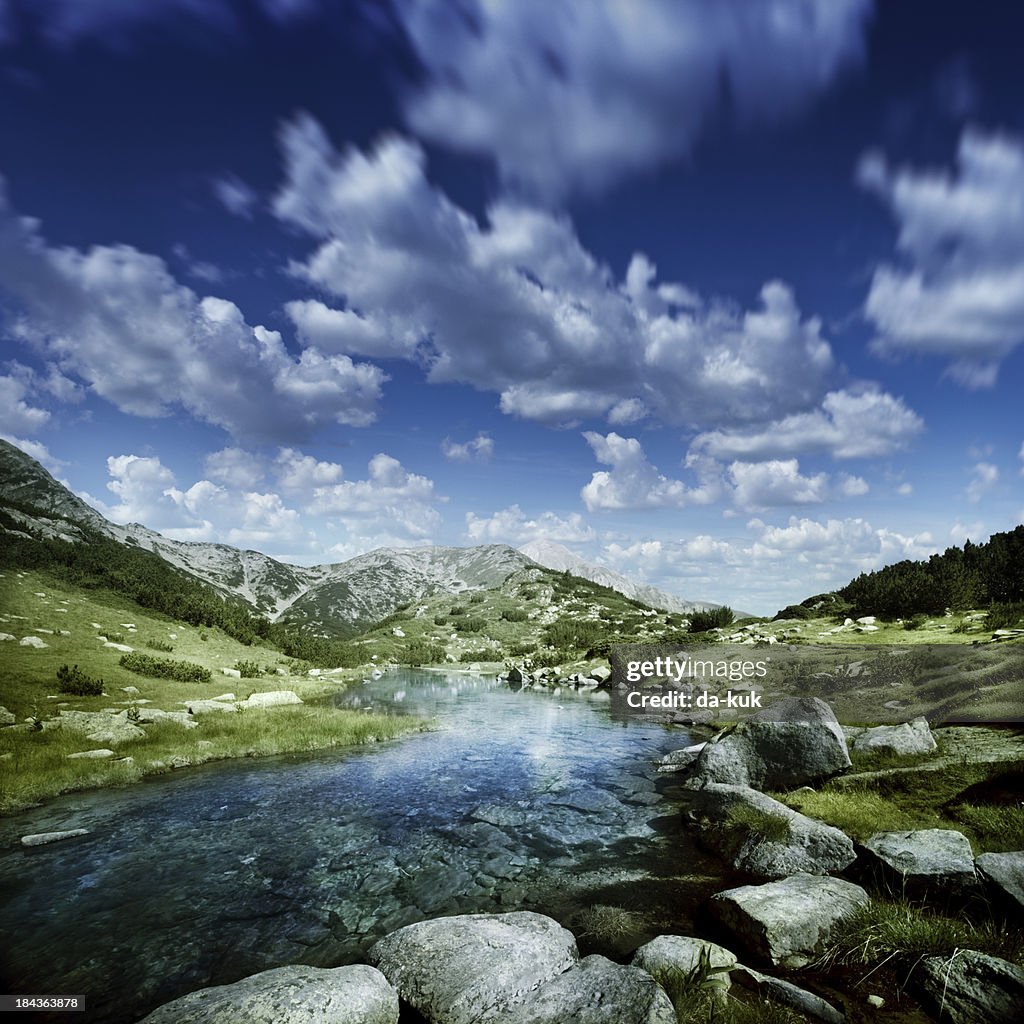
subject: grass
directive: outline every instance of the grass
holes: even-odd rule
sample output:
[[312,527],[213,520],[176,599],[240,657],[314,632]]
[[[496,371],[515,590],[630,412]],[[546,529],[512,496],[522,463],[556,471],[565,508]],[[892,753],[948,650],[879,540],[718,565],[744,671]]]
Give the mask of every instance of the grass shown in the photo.
[[789,841],[791,834],[791,824],[787,818],[779,814],[774,814],[748,804],[738,804],[729,809],[728,816],[730,825],[743,829],[748,834],[764,842],[783,843]]
[[[37,731],[18,726],[0,729],[0,756],[0,787],[0,814],[8,814],[61,793],[132,782],[175,766],[228,758],[328,749],[391,738],[406,730],[423,728],[419,721],[309,704],[360,674],[354,670],[329,678],[293,674],[294,665],[273,649],[242,645],[217,629],[194,628],[128,604],[123,597],[104,591],[88,591],[71,586],[40,572],[0,574],[0,632],[40,636],[49,646],[38,650],[7,641],[0,648],[3,691],[0,701],[21,721],[32,716],[43,721],[56,715],[59,706],[86,711],[129,708],[132,701],[148,701],[143,707],[182,711],[183,701],[213,697],[231,688],[241,700],[254,691],[293,689],[307,704],[198,716],[194,730],[169,722],[145,724],[146,738],[114,745],[117,760],[66,759],[68,754],[100,746],[79,733],[49,728]],[[182,682],[138,676],[119,665],[120,654],[95,638],[120,631],[132,647],[154,639],[174,644],[175,654],[212,670],[210,682]],[[76,696],[59,693],[58,670],[65,664],[77,665],[80,672],[104,680],[104,695]],[[223,676],[221,669],[244,662],[251,668],[264,666],[258,678],[243,682]],[[129,685],[139,692],[123,692]]]

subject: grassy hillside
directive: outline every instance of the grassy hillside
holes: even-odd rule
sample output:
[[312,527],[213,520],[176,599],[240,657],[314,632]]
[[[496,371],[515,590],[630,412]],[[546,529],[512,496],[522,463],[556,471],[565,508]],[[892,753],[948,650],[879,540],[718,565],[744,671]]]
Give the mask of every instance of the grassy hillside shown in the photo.
[[[191,701],[233,692],[240,701],[257,691],[292,690],[308,703],[342,680],[306,675],[307,666],[265,646],[243,644],[218,628],[194,626],[143,608],[108,590],[85,590],[41,571],[4,573],[0,577],[0,631],[15,639],[0,641],[1,702],[20,724],[0,730],[0,813],[6,813],[60,792],[134,780],[150,774],[224,757],[253,756],[347,745],[391,737],[419,725],[415,722],[309,704],[195,716],[195,729],[168,720],[143,725],[145,737],[123,742],[94,742],[79,733],[51,727],[59,708],[91,712],[137,708],[182,712]],[[210,671],[209,681],[183,682],[137,674],[119,664],[124,652],[107,646],[98,636],[156,658],[188,662]],[[102,681],[102,696],[78,696],[59,692],[57,674],[62,665],[76,665],[85,676]],[[95,748],[113,749],[115,757],[103,760],[69,759],[66,755]],[[231,678],[222,672],[243,663],[250,678]],[[36,637],[45,647],[23,646],[23,637]],[[25,728],[26,718],[36,719],[44,729]]]

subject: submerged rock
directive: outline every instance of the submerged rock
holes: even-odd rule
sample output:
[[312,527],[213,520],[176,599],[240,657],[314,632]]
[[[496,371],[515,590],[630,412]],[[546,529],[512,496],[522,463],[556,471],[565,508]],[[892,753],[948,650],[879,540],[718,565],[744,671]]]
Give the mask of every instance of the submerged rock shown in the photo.
[[774,882],[741,887],[721,892],[712,897],[709,904],[716,917],[754,954],[767,962],[789,968],[804,967],[816,957],[847,918],[869,903],[868,894],[859,886],[837,878],[800,874]]
[[484,1020],[504,1020],[504,1010],[523,1001],[530,992],[578,963],[578,953],[574,936],[552,919],[529,911],[503,914],[456,916],[425,921],[403,927],[373,945],[367,956],[397,990],[400,996],[428,1020],[440,1024],[476,1024]]
[[197,990],[153,1010],[140,1024],[292,1024],[397,1024],[399,1017],[398,995],[380,972],[369,966],[355,965],[330,969],[295,965],[271,970],[245,978],[233,984]]
[[842,871],[853,863],[856,857],[852,840],[840,830],[808,817],[758,791],[742,786],[711,784],[692,793],[690,815],[698,819],[697,832],[699,841],[722,857],[731,867],[765,879],[776,879],[800,873],[823,875]]
[[30,847],[45,845],[71,838],[89,834],[89,830],[82,828],[56,831],[28,835],[21,837],[22,845]]
[[973,950],[959,950],[950,957],[927,957],[920,965],[917,975],[917,984],[924,999],[936,1012],[937,1016],[954,1024],[1014,1024],[1021,1019],[1021,1008],[1024,1004],[1024,969],[1005,961]]

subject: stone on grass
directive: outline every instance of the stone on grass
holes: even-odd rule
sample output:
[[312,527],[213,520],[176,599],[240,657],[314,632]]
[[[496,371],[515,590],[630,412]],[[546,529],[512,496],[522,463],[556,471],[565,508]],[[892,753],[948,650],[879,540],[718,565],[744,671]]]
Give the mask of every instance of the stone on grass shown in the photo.
[[251,694],[246,700],[239,702],[239,708],[258,708],[285,705],[296,705],[304,703],[293,691],[283,690],[279,691],[271,691]]
[[24,637],[19,641],[19,645],[38,649],[47,648],[49,645],[39,637],[30,635]]
[[16,716],[5,707],[0,706],[0,726],[8,726],[16,724],[17,719]]
[[950,957],[929,957],[924,959],[916,973],[917,985],[924,999],[942,1021],[949,1021],[953,1024],[1016,1024],[1021,1018],[1021,1009],[1024,1005],[1024,970],[1006,961],[972,950],[958,950]]
[[656,1024],[677,1024],[677,1017],[670,999],[652,976],[638,967],[617,964],[599,955],[590,955],[565,972],[545,982],[517,1005],[503,1010],[496,1016],[486,1016],[485,1020],[510,1024]]
[[790,789],[827,778],[847,769],[851,764],[843,731],[828,704],[817,698],[793,698],[785,699],[742,722],[732,730],[710,740],[697,758],[688,785],[694,788],[713,783],[747,786],[757,789]]
[[886,725],[860,730],[854,739],[852,745],[854,750],[863,753],[886,753],[901,756],[909,756],[929,753],[937,749],[937,744],[931,732],[927,719],[920,717],[911,721],[897,725]]
[[666,989],[681,975],[688,975],[699,966],[703,957],[707,957],[711,972],[709,977],[713,978],[723,992],[731,986],[729,972],[737,962],[735,954],[718,944],[698,938],[672,935],[660,935],[635,951],[631,964],[644,970]]
[[405,1001],[429,1021],[447,1024],[474,1024],[485,1019],[500,1020],[505,1009],[523,1000],[531,991],[575,965],[579,958],[574,936],[552,919],[530,911],[503,914],[455,916],[420,922],[406,926],[378,941],[370,950],[367,958],[383,973]]
[[966,894],[975,892],[979,887],[975,870],[973,852],[969,841],[961,832],[945,829],[925,829],[912,831],[895,831],[875,833],[864,843],[865,857],[869,868],[873,868],[890,888],[915,898],[927,893]]
[[758,791],[745,786],[710,784],[690,796],[690,816],[695,818],[698,840],[721,857],[733,868],[763,879],[777,879],[800,873],[823,875],[843,871],[857,859],[852,840],[840,830],[804,815]]
[[63,830],[21,836],[22,845],[30,847],[45,845],[67,839],[89,834],[89,830],[82,828],[77,829]]
[[712,912],[753,954],[767,962],[789,968],[804,967],[821,953],[831,937],[839,932],[848,918],[870,902],[868,895],[860,886],[837,878],[800,874],[774,882],[739,887],[716,894],[709,902]]
[[740,964],[734,973],[737,983],[756,992],[762,997],[793,1008],[806,1016],[832,1024],[844,1024],[846,1018],[841,1012],[824,999],[786,980],[774,978]]
[[366,965],[320,968],[303,965],[292,965],[271,970],[245,978],[233,984],[202,989],[185,995],[154,1010],[140,1024],[298,1024],[397,1024],[399,1017],[398,996],[380,972]]
[[984,853],[975,860],[976,869],[980,877],[987,885],[991,893],[996,896],[1000,907],[1012,910],[1019,914],[1024,912],[1024,851],[999,853]]
[[47,727],[65,729],[85,734],[86,739],[102,744],[116,744],[145,738],[145,732],[129,720],[127,710],[118,713],[102,712],[88,712],[62,709],[57,718],[46,723]]
[[240,679],[241,677],[241,671],[237,669],[228,667],[223,667],[221,671],[224,676]]
[[78,752],[67,755],[67,759],[106,759],[114,756],[114,751],[106,748],[99,748]]

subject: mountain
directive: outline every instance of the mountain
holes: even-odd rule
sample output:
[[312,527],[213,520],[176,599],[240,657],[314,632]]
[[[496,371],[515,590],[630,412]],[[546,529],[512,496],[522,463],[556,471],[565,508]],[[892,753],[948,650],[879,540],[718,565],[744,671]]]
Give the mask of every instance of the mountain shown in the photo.
[[518,551],[539,564],[560,572],[564,571],[618,591],[624,595],[654,608],[685,614],[721,607],[709,602],[693,601],[678,597],[648,585],[637,583],[608,568],[590,564],[560,544],[543,540],[530,542],[519,547]]

